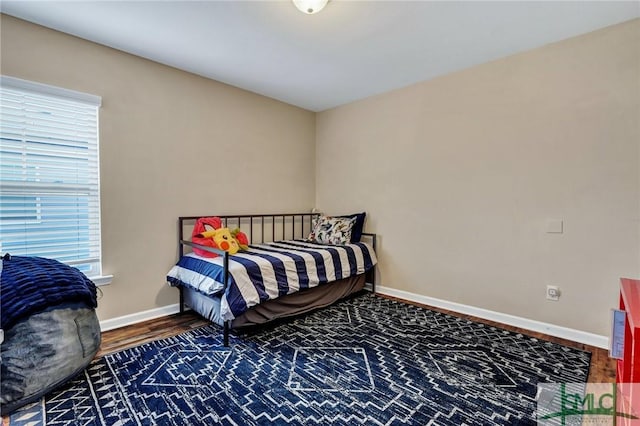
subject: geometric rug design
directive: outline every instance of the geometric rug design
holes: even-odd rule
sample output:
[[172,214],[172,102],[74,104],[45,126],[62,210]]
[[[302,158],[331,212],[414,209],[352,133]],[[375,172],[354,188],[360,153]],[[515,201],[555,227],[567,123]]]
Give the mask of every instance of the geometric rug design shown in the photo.
[[310,347],[306,348],[297,348],[294,354],[291,371],[287,385],[290,390],[300,392],[324,392],[340,392],[344,393],[355,392],[372,392],[375,388],[373,377],[364,348],[335,348]]
[[84,373],[40,401],[14,413],[9,420],[14,425],[339,425],[535,425],[537,384],[545,382],[574,383],[587,382],[590,353],[366,293],[301,317],[231,336],[230,348],[222,347],[220,327],[212,325],[108,355],[93,362]]

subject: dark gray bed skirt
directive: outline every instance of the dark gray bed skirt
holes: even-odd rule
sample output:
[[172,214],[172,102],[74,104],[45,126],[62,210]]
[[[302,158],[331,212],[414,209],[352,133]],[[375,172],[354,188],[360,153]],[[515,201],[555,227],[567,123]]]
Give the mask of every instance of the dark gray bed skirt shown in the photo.
[[[306,313],[315,309],[328,306],[337,301],[363,289],[365,285],[365,273],[352,277],[339,280],[313,288],[274,299],[253,307],[243,314],[233,320],[231,327],[235,329],[266,323],[273,320]],[[220,314],[220,299],[207,296],[187,287],[183,287],[184,303],[204,317],[222,326],[223,322]]]

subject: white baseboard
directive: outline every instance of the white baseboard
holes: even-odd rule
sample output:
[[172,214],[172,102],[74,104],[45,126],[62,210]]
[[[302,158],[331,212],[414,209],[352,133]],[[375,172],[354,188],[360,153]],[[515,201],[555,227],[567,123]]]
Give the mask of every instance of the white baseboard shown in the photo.
[[100,321],[100,327],[102,332],[122,327],[157,318],[174,314],[179,312],[179,304],[173,304],[162,307],[114,318]]
[[463,314],[472,315],[484,319],[549,335],[601,348],[608,348],[608,337],[538,321],[503,313],[493,311],[449,301],[416,294],[383,286],[377,285],[376,292],[386,295],[392,296],[409,301],[444,309]]

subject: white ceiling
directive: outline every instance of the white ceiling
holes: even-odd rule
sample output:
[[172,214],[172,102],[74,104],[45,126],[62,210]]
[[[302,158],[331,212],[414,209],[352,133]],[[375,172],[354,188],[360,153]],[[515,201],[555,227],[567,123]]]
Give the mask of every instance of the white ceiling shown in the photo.
[[401,87],[638,17],[640,13],[640,2],[594,1],[499,1],[495,2],[413,1],[355,1],[333,0],[318,14],[306,15],[298,11],[290,1],[14,1],[1,0],[0,11],[48,27],[314,111],[319,111]]

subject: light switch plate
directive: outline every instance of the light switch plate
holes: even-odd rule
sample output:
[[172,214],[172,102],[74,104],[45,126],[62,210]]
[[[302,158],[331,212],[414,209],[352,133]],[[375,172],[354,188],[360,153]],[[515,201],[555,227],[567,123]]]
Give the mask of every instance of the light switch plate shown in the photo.
[[557,233],[562,234],[563,232],[563,220],[557,219],[548,219],[547,221],[546,232],[549,233]]

